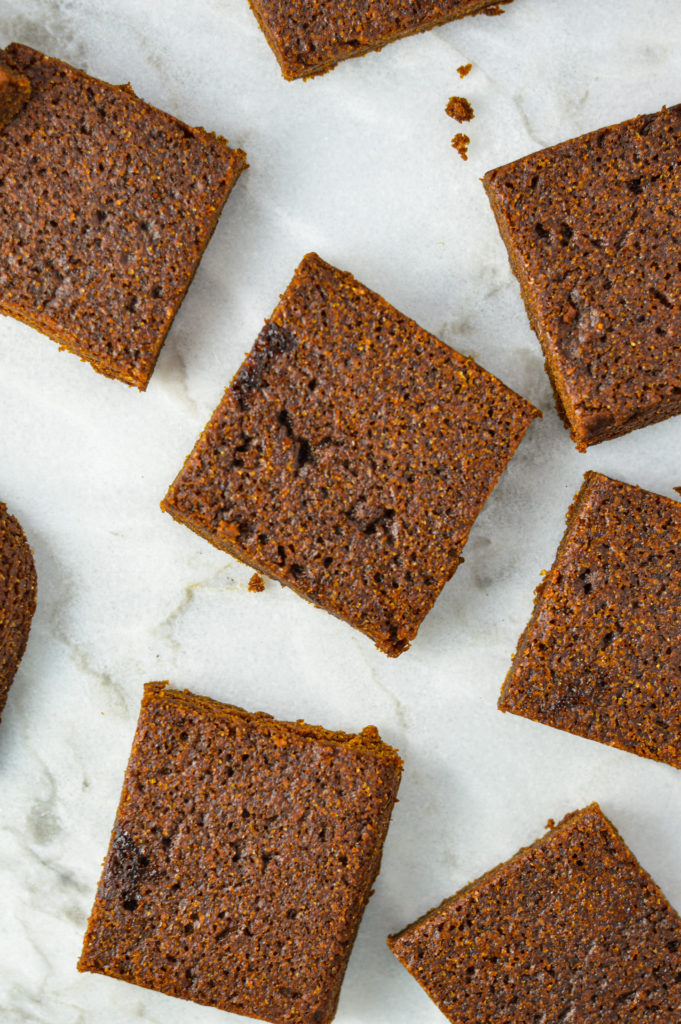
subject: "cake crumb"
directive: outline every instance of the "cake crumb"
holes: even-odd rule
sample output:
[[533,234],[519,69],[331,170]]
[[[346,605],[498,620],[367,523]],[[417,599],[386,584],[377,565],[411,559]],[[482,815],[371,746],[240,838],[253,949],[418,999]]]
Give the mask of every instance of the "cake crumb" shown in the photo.
[[553,818],[549,818],[546,825],[546,829],[554,829],[556,824],[554,819]]
[[464,78],[469,74],[473,67],[472,63],[467,63],[469,64],[462,65],[457,68],[457,71],[460,77],[460,78]]
[[461,158],[465,161],[468,159],[468,148],[470,143],[470,139],[468,135],[461,133],[457,133],[452,140],[451,145],[457,151]]
[[672,489],[680,495],[681,495],[681,486],[677,486],[679,487],[675,487]]
[[465,97],[451,96],[445,109],[446,114],[460,123],[469,122],[474,118],[474,110],[470,102]]
[[487,16],[498,16],[504,13],[503,6],[513,2],[513,0],[499,0],[499,2],[478,12]]
[[262,593],[265,589],[265,584],[263,578],[258,573],[254,573],[250,579],[248,585],[248,591],[252,593]]

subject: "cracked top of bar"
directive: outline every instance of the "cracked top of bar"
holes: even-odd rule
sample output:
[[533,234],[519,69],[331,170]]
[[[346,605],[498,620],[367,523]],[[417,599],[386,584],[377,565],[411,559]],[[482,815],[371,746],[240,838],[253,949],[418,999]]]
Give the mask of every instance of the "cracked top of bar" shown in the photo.
[[101,973],[180,998],[280,1024],[325,1024],[332,1019],[354,939],[375,879],[401,775],[402,761],[371,725],[356,736],[299,723],[282,722],[158,683],[147,684],[108,852],[78,966],[79,970]]
[[681,234],[681,109],[680,105],[599,130],[541,151],[488,173],[483,180],[533,327],[540,340],[560,412],[580,450],[681,412],[681,264],[678,257]]
[[[466,15],[482,12],[501,13],[499,0],[436,0],[409,2],[402,0],[249,0],[252,9],[278,61],[285,79],[292,79],[320,74],[331,69],[341,60],[365,54],[402,37],[424,31]],[[508,4],[512,0],[500,0]]]
[[92,364],[98,372],[145,389],[165,338],[233,186],[245,164],[245,153],[230,148],[224,139],[188,125],[138,99],[129,86],[113,86],[15,42],[0,52],[0,58],[12,73],[30,83],[30,96],[0,133],[0,311],[25,322]]
[[472,361],[452,350],[352,277],[311,254],[306,256],[163,502],[164,509],[208,540],[368,634],[383,651],[396,656],[406,649],[442,588],[455,571],[472,524],[538,410]]
[[499,700],[500,709],[681,768],[681,565],[681,504],[677,501],[589,471],[568,515],[567,528],[552,568],[538,588],[533,615],[521,638]]
[[452,1024],[611,1024],[672,1024],[681,1014],[681,920],[648,874],[644,871],[596,803],[568,816],[545,836],[471,884],[389,940],[390,948]]

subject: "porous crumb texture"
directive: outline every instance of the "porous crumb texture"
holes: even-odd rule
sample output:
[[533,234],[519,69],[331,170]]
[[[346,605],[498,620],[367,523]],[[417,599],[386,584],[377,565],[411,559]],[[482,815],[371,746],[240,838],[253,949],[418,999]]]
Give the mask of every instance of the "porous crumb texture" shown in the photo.
[[24,46],[12,43],[0,56],[10,68],[30,81],[31,97],[0,134],[0,311],[22,320],[91,363],[101,373],[145,389],[164,340],[236,179],[245,165],[245,155],[219,137],[188,126],[138,99],[129,86],[112,86]]
[[5,706],[9,689],[25,651],[36,605],[37,591],[37,576],[31,551],[25,535],[18,521],[8,511],[6,506],[0,501],[0,717]]
[[681,267],[677,237],[681,234],[681,105],[597,131],[530,156],[485,174],[484,183],[525,302],[530,321],[541,342],[558,409],[580,450],[681,412]]
[[681,564],[681,504],[677,501],[589,472],[568,516],[568,526],[553,567],[538,589],[533,615],[521,639],[499,701],[500,709],[681,768]]
[[467,161],[468,157],[468,148],[470,144],[470,138],[467,134],[461,133],[457,133],[453,138],[451,142],[452,147],[458,153],[462,160]]
[[5,63],[0,60],[0,130],[19,112],[30,96],[31,89],[29,80],[24,76],[16,73]]
[[208,540],[368,634],[383,651],[396,656],[406,649],[442,588],[458,566],[470,528],[537,411],[484,370],[437,340],[357,281],[311,254],[306,257],[163,502],[162,508]]
[[472,105],[465,97],[451,96],[447,104],[445,110],[448,116],[460,123],[469,122],[474,118],[474,111]]
[[109,848],[78,967],[82,971],[98,972],[182,998],[280,1024],[324,1024],[332,1019],[351,948],[376,875],[401,774],[401,760],[371,726],[356,736],[299,724],[284,723],[155,683],[146,685],[137,731]]
[[283,76],[288,80],[319,74],[332,69],[340,60],[365,54],[402,37],[426,30],[464,16],[498,6],[494,0],[419,0],[407,3],[402,0],[293,0],[249,0],[252,9],[280,65]]
[[650,877],[645,873],[597,804],[568,816],[548,834],[389,940],[391,949],[452,1024],[620,1024],[670,1024],[681,1019],[681,921]]

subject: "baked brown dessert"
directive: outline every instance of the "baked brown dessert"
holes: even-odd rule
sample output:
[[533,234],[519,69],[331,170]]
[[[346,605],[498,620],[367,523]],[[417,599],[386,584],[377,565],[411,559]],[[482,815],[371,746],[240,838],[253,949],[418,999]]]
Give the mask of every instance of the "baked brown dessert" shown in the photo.
[[457,133],[453,138],[451,142],[452,147],[457,151],[462,160],[466,161],[468,158],[468,148],[470,144],[470,138],[467,134],[461,133]]
[[426,4],[403,3],[398,0],[362,0],[339,4],[333,0],[248,0],[263,32],[280,65],[283,76],[288,80],[320,74],[332,69],[341,60],[366,54],[400,38],[433,28],[444,23],[497,6],[496,0],[434,0]]
[[147,685],[112,836],[78,968],[104,974],[174,996],[279,1024],[324,1024],[333,1018],[350,951],[375,879],[401,775],[401,760],[371,726],[356,736],[298,723],[287,723],[154,683]]
[[455,573],[471,526],[538,410],[478,366],[443,344],[352,277],[311,254],[306,256],[161,505],[163,509],[207,540],[368,634],[383,652],[396,657],[407,648],[445,583]]
[[469,74],[472,69],[472,63],[467,63],[469,64],[462,65],[457,68],[458,73],[460,78],[464,78]]
[[36,605],[37,589],[37,576],[31,551],[25,535],[17,519],[8,512],[6,505],[0,502],[0,717],[5,706],[10,687],[25,651]]
[[460,123],[469,122],[474,118],[474,111],[472,106],[468,100],[464,97],[451,96],[445,109],[446,114]]
[[30,97],[31,90],[29,80],[24,76],[16,73],[6,64],[0,60],[0,130],[14,118]]
[[673,1024],[681,1010],[681,920],[598,807],[594,804],[567,816],[550,833],[465,888],[388,941],[391,949],[452,1024],[623,1024]]
[[588,473],[568,515],[568,525],[553,566],[538,589],[532,617],[521,639],[499,700],[500,709],[681,768],[681,628],[678,615],[681,604],[681,503],[595,473]]
[[230,149],[225,139],[188,126],[138,99],[129,86],[112,86],[20,44],[11,44],[0,56],[13,73],[30,81],[31,98],[0,133],[0,311],[25,322],[91,363],[98,372],[145,389],[166,335],[216,225],[224,203],[246,162],[243,151]]
[[580,450],[681,412],[681,279],[675,235],[681,228],[681,109],[680,105],[591,133],[534,154],[486,174],[483,180],[524,299],[531,325],[540,339],[560,414]]

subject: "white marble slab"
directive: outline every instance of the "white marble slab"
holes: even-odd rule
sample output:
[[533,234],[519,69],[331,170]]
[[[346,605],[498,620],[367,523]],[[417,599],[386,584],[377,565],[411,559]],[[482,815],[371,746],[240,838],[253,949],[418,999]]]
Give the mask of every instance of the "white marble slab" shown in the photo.
[[[131,81],[138,94],[188,121],[219,131],[247,150],[251,164],[232,197],[144,395],[105,379],[43,337],[7,319],[0,320],[0,496],[21,520],[35,549],[40,597],[27,654],[15,681],[0,730],[0,1018],[4,1024],[201,1024],[238,1019],[100,977],[77,974],[75,966],[115,811],[144,681],[157,677],[253,709],[354,731],[372,722],[404,753],[406,770],[377,888],[365,916],[341,997],[338,1024],[438,1024],[443,1018],[386,949],[385,936],[540,834],[547,820],[597,798],[676,907],[681,910],[681,777],[675,770],[496,712],[498,692],[542,570],[551,564],[569,500],[589,467],[667,494],[681,482],[681,417],[578,455],[556,418],[537,343],[530,329],[479,179],[485,170],[542,146],[680,100],[681,4],[655,0],[517,0],[501,18],[475,17],[399,43],[309,83],[285,83],[244,0],[1,0],[0,42],[18,39],[115,82]],[[301,256],[311,249],[357,276],[455,347],[470,354],[544,409],[472,532],[465,560],[406,656],[390,662],[365,639],[272,583],[260,596],[246,593],[249,572],[161,514],[157,504]],[[442,113],[451,94],[466,94],[475,108],[469,163],[462,163],[448,144],[457,126]],[[470,60],[475,68],[462,84],[455,68]]]

